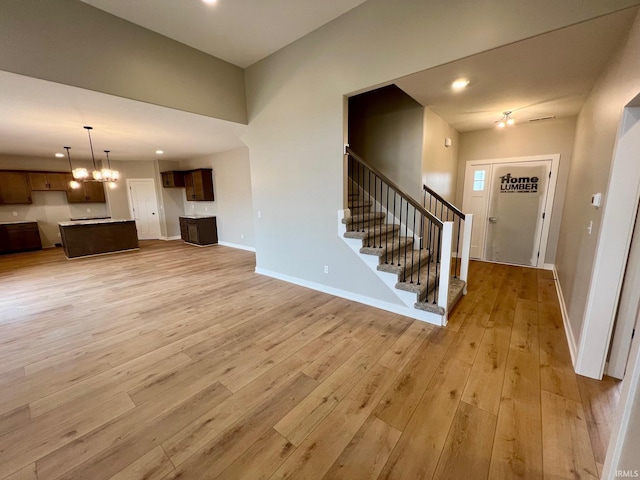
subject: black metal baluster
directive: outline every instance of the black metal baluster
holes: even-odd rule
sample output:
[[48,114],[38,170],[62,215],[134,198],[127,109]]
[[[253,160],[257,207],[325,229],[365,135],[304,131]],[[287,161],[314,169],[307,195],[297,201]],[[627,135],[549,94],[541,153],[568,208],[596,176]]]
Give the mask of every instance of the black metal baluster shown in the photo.
[[[399,250],[397,253],[397,260],[398,260],[397,264],[399,267],[400,263],[400,256],[401,234],[402,219],[403,203],[403,199],[400,195],[399,202],[399,217],[398,222],[399,220],[399,233],[398,238]],[[394,265],[393,260],[393,256],[395,253],[395,247],[393,248],[392,259],[392,265]]]
[[[392,237],[392,246],[391,253],[392,251],[391,261],[391,265],[394,265],[394,259],[395,239],[395,231]],[[394,223],[395,225],[396,206],[397,194],[394,190],[393,205],[393,211]]]
[[[383,248],[382,243],[382,235],[383,225],[384,227],[386,232],[386,222],[382,222],[380,225],[379,232],[379,248]],[[382,213],[382,207],[383,187],[383,181],[384,180],[380,179],[380,213]]]
[[[387,184],[386,205],[386,214],[382,223],[386,225],[386,215],[388,215],[389,209],[389,185]],[[388,228],[385,233],[385,264],[388,264]],[[392,233],[393,235],[393,231],[392,229]]]
[[[414,256],[415,248],[414,250],[412,245],[411,264],[411,276],[410,283],[413,283],[413,278]],[[416,210],[414,206],[413,213],[413,229],[412,229],[414,238],[416,235]]]
[[424,234],[424,227],[425,217],[421,212],[420,217],[420,242],[418,252],[418,268],[417,281],[417,285],[420,285],[421,265],[421,256],[423,248]]
[[403,265],[405,269],[407,265],[407,258],[408,234],[408,222],[409,203],[407,200],[406,204],[407,204],[405,219],[405,236],[404,257],[404,263]]

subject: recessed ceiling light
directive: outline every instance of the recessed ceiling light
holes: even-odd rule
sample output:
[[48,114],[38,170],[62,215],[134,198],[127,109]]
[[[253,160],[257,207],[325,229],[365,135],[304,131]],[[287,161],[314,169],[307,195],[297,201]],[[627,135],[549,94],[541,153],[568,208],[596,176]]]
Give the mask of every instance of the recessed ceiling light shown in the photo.
[[59,158],[63,158],[64,156],[64,154],[62,153],[55,153],[55,157]]
[[161,155],[165,152],[162,150],[156,150],[155,153],[159,155]]
[[207,4],[212,5],[217,3],[217,0],[202,0],[203,2],[203,3]]
[[455,90],[461,90],[463,89],[470,83],[469,80],[461,78],[456,80],[452,83],[452,88]]

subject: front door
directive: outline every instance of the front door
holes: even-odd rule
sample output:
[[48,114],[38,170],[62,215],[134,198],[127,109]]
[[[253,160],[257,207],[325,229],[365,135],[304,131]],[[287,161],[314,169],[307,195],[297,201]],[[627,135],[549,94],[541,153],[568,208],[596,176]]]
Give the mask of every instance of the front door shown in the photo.
[[465,173],[463,207],[464,211],[474,214],[474,220],[470,254],[472,258],[494,262],[536,267],[541,267],[544,263],[544,256],[549,227],[556,173],[559,155],[468,162]]
[[529,266],[537,266],[538,262],[540,242],[545,212],[547,187],[549,182],[551,161],[546,161],[497,164],[492,167],[485,249],[485,259],[489,261]]
[[129,202],[131,214],[135,221],[139,239],[158,239],[161,235],[157,201],[155,187],[154,179],[127,179],[127,183],[129,196]]

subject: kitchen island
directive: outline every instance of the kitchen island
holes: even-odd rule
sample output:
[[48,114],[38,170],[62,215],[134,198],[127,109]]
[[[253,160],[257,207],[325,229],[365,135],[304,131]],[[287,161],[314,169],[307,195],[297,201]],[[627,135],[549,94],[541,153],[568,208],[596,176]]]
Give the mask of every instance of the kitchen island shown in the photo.
[[60,222],[58,223],[65,255],[69,259],[74,258],[139,249],[136,225],[134,220],[100,219],[91,220]]

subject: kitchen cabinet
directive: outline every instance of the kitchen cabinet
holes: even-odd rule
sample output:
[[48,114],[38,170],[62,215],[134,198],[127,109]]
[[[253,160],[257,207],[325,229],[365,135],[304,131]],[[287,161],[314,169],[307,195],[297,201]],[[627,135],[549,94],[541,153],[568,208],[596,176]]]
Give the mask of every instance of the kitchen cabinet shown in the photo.
[[67,258],[72,258],[138,249],[139,245],[135,220],[94,219],[92,220],[62,222],[58,223],[65,254]]
[[1,171],[0,174],[0,204],[31,204],[32,200],[27,175],[22,172]]
[[41,242],[37,222],[9,222],[5,223],[0,223],[0,254],[11,253],[26,251],[37,250],[43,249]]
[[80,187],[76,189],[67,188],[66,192],[67,196],[67,201],[70,203],[105,203],[106,201],[105,193],[103,183],[99,182],[80,182]]
[[164,188],[168,188],[185,187],[185,172],[181,171],[167,171],[165,172],[161,172],[162,179],[162,183]]
[[210,245],[218,243],[216,217],[214,216],[185,216],[179,218],[181,237],[185,242],[197,245]]
[[67,173],[45,172],[29,172],[28,175],[29,183],[31,191],[65,191],[69,188],[69,184],[73,179],[72,175]]
[[212,169],[197,169],[185,172],[184,180],[185,184],[185,192],[187,201],[214,201]]

